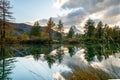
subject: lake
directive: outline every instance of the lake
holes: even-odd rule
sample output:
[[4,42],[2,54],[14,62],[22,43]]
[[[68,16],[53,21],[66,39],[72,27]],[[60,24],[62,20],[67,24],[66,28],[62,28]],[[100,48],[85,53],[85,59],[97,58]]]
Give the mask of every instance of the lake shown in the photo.
[[77,80],[84,80],[82,79],[91,80],[105,80],[114,78],[116,79],[120,79],[120,45],[116,43],[114,44],[81,44],[65,45],[61,44],[55,45],[1,45],[0,48],[0,80],[74,80],[75,77],[76,79]]

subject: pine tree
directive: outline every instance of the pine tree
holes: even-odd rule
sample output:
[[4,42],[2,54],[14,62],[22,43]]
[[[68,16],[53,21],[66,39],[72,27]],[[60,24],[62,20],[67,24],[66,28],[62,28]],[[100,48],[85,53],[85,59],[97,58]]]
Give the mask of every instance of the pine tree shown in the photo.
[[97,26],[96,29],[96,37],[98,38],[102,38],[103,34],[103,23],[100,21]]
[[94,21],[90,19],[88,20],[87,21],[84,28],[85,28],[85,36],[90,38],[94,36],[95,30]]
[[71,27],[67,36],[69,38],[73,38],[74,36],[74,31],[72,27]]
[[58,38],[59,36],[59,39],[61,42],[63,37],[62,36],[64,30],[63,29],[63,24],[61,20],[59,20],[57,31],[59,32],[57,36]]
[[37,22],[39,21],[35,22],[33,27],[31,28],[30,35],[34,37],[39,37],[40,39],[41,35],[41,30],[39,22]]

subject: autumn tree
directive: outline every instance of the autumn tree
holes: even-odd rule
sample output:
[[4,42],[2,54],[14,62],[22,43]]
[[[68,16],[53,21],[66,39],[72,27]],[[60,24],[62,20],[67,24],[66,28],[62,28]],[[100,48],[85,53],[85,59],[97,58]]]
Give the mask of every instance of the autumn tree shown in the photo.
[[27,33],[25,31],[21,36],[21,40],[29,40],[29,37]]
[[52,20],[52,18],[50,18],[47,24],[46,31],[47,34],[48,32],[49,40],[52,40],[52,29],[55,25],[55,24]]
[[12,14],[10,11],[11,6],[10,5],[10,1],[6,0],[0,0],[0,26],[1,28],[0,33],[1,37],[0,35],[2,41],[3,40],[6,38],[6,31],[7,33],[6,28],[7,28],[11,27],[11,23],[8,23],[14,18],[10,15]]

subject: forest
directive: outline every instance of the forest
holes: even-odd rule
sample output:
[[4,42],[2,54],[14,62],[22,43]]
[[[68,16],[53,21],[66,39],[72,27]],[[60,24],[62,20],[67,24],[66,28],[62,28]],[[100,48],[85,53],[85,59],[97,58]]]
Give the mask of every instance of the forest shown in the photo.
[[[0,43],[5,43],[3,42],[12,43],[105,43],[120,42],[120,27],[115,25],[113,26],[111,26],[108,24],[103,23],[102,21],[96,22],[94,20],[90,19],[87,20],[83,27],[84,27],[84,33],[82,34],[78,33],[70,26],[69,32],[66,33],[64,30],[64,22],[61,21],[63,20],[59,20],[58,23],[55,23],[52,19],[52,17],[50,18],[49,19],[45,26],[41,26],[39,22],[40,21],[36,21],[33,26],[32,26],[30,31],[26,33],[26,32],[21,33],[23,34],[16,35],[16,27],[15,23],[11,22],[15,19],[14,18],[12,15],[12,12],[10,12],[10,8],[13,8],[10,5],[10,1],[6,1],[8,0],[1,2],[0,5],[0,38],[1,39]],[[75,28],[77,27],[75,26],[74,26]]]

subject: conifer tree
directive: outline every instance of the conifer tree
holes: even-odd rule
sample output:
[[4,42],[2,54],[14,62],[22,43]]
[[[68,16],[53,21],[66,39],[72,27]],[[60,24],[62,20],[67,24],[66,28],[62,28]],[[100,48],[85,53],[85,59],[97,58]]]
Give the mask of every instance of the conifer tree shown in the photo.
[[52,18],[50,18],[47,24],[46,32],[48,33],[49,39],[50,40],[52,40],[52,29],[55,25],[55,24],[52,20]]
[[[8,22],[12,22],[10,21],[14,18],[10,15],[13,14],[9,11],[11,7],[10,5],[10,1],[6,0],[0,0],[0,28],[1,26],[0,31],[0,36],[1,40],[5,39],[6,35],[6,29],[7,27],[11,27],[11,23]],[[12,24],[12,26],[13,26],[13,25]]]
[[74,31],[72,27],[71,27],[68,33],[67,37],[69,38],[73,38],[74,36]]
[[33,24],[35,25],[31,28],[30,35],[35,37],[39,37],[40,39],[41,35],[41,30],[40,25],[38,21],[37,21]]
[[63,24],[61,20],[59,20],[57,31],[60,33],[56,36],[60,38],[59,39],[61,42],[63,37],[62,36],[64,30],[63,29]]
[[87,21],[84,28],[85,28],[85,36],[90,38],[94,36],[94,34],[95,30],[94,21],[90,19],[88,20]]
[[96,36],[97,38],[101,38],[103,35],[103,23],[101,21],[97,24],[96,31]]

